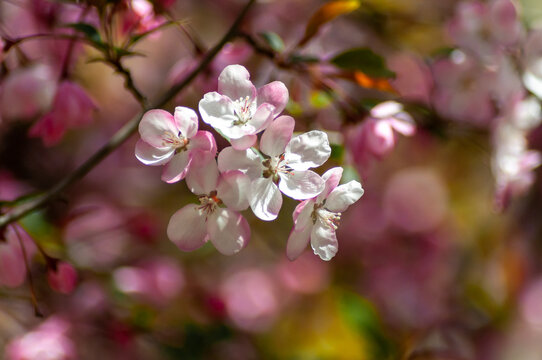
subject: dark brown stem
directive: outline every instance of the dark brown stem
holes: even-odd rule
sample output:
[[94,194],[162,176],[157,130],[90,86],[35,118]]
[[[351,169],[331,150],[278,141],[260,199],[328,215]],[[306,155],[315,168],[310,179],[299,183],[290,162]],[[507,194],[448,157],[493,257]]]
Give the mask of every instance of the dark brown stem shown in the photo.
[[112,152],[121,145],[133,134],[137,131],[139,123],[144,112],[150,109],[163,107],[168,102],[175,97],[177,93],[190,84],[210,63],[228,41],[235,36],[237,29],[250,8],[255,2],[255,0],[250,0],[241,11],[236,19],[228,31],[218,43],[211,49],[207,53],[196,68],[181,81],[172,87],[157,100],[148,106],[113,135],[110,140],[81,165],[50,189],[43,195],[16,207],[6,214],[0,217],[0,229],[36,210],[42,207],[55,198],[68,187],[80,180]]

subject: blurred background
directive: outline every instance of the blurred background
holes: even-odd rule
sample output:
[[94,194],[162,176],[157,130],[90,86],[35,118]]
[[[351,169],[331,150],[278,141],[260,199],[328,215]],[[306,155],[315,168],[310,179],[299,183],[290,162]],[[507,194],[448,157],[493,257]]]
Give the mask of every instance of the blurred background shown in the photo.
[[[253,231],[249,245],[235,256],[220,255],[210,243],[192,253],[181,252],[165,235],[170,215],[197,199],[182,182],[168,185],[160,180],[160,168],[143,166],[134,156],[136,133],[82,179],[45,206],[4,229],[0,247],[0,348],[5,359],[346,359],[533,360],[542,358],[542,187],[539,170],[542,131],[539,127],[542,77],[542,4],[535,0],[480,1],[378,0],[327,2],[312,0],[262,0],[253,5],[236,35],[201,74],[163,108],[169,111],[180,105],[195,108],[204,93],[216,90],[218,73],[228,64],[242,64],[250,70],[252,80],[258,87],[276,79],[285,82],[291,97],[285,112],[296,118],[296,131],[327,130],[333,150],[331,158],[318,172],[343,165],[343,181],[358,179],[366,194],[343,215],[338,231],[339,253],[329,262],[322,261],[308,248],[297,261],[288,261],[285,251],[296,201],[285,197],[283,208],[276,222],[262,222],[249,211],[243,212]],[[126,77],[115,64],[118,59],[141,93],[152,102],[196,67],[206,51],[219,41],[247,2],[239,0],[130,0],[105,1],[3,0],[0,4],[0,203],[2,214],[51,188],[81,164],[142,108],[125,86]],[[415,135],[381,127],[375,105],[389,100],[402,104],[402,113],[416,124]],[[228,144],[217,136],[219,150]]]

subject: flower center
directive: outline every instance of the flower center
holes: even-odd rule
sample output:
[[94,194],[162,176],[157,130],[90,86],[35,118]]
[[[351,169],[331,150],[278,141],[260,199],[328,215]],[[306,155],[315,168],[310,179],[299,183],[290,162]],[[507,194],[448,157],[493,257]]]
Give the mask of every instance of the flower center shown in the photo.
[[186,150],[187,145],[189,144],[189,140],[183,136],[182,136],[180,132],[179,131],[176,135],[170,131],[165,131],[162,138],[163,140],[163,145],[166,146],[173,148],[178,152],[185,150]]
[[212,191],[209,195],[205,195],[199,196],[199,200],[201,204],[198,208],[202,214],[204,214],[206,218],[214,212],[219,206],[222,202],[217,196],[217,192],[216,191]]
[[336,230],[340,224],[341,212],[333,212],[328,210],[324,208],[324,204],[316,204],[313,211],[312,216],[313,223],[315,223],[318,218],[320,221],[328,226],[334,230]]
[[290,174],[293,170],[289,167],[284,159],[285,158],[284,153],[278,157],[271,157],[263,161],[262,163],[265,168],[263,172],[263,177],[266,178],[272,177],[276,183],[279,179],[279,173],[283,173]]
[[248,95],[244,98],[240,98],[234,102],[234,110],[236,115],[238,119],[234,121],[234,125],[242,125],[246,124],[250,120],[251,120],[253,116],[252,104],[252,100]]

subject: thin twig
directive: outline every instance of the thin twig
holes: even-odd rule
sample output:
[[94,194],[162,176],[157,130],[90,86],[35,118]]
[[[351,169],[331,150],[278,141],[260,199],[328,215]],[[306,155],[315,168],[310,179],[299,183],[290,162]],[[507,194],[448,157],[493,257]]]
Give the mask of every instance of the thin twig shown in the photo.
[[241,11],[237,18],[228,31],[223,37],[206,55],[201,61],[198,66],[179,83],[175,85],[167,91],[156,101],[147,107],[115,133],[105,145],[96,152],[80,166],[50,189],[42,196],[14,208],[6,214],[0,217],[0,229],[13,222],[42,207],[55,198],[68,187],[81,179],[103,160],[107,156],[122,144],[133,134],[137,131],[138,126],[144,111],[154,108],[159,108],[163,106],[176,96],[176,94],[190,84],[197,76],[200,72],[204,70],[219,52],[222,48],[236,33],[238,28],[249,9],[255,2],[255,0],[250,0]]

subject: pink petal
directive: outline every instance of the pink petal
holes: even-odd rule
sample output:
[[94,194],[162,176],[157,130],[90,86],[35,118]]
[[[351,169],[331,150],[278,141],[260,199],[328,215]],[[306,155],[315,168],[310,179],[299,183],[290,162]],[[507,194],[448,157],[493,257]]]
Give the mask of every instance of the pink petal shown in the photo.
[[217,150],[216,141],[214,137],[211,132],[205,131],[198,131],[189,141],[187,148],[190,151],[194,151],[194,150],[210,152],[211,154],[215,155]]
[[216,190],[219,174],[217,164],[213,153],[198,151],[191,152],[192,162],[190,166],[190,170],[186,177],[186,181],[187,185],[192,192],[197,195],[207,195],[212,191]]
[[286,146],[290,142],[295,125],[295,120],[289,116],[280,116],[272,122],[264,132],[261,138],[260,145],[261,151],[267,155],[272,156],[278,156],[284,153]]
[[241,211],[248,208],[249,204],[246,194],[251,182],[249,177],[240,171],[229,171],[222,174],[217,186],[217,195],[224,203],[227,207],[235,211]]
[[183,136],[187,138],[191,138],[197,134],[198,128],[198,117],[194,110],[186,107],[176,106],[174,114],[174,119],[177,127],[180,131]]
[[9,287],[15,287],[20,286],[24,282],[26,275],[26,269],[24,265],[24,258],[19,246],[15,244],[0,244],[0,284]]
[[175,151],[169,148],[163,149],[156,148],[148,144],[140,139],[136,144],[135,150],[135,154],[136,158],[144,164],[154,166],[166,164],[173,156]]
[[416,130],[416,126],[414,121],[410,115],[404,112],[398,114],[394,117],[387,120],[390,124],[393,129],[403,135],[407,136],[411,136],[415,134]]
[[336,236],[335,230],[318,220],[312,229],[311,236],[311,246],[315,254],[319,256],[322,260],[327,261],[334,257],[338,250],[338,244]]
[[324,190],[318,196],[316,200],[317,203],[321,203],[327,197],[331,191],[333,191],[338,185],[342,176],[343,171],[343,167],[334,167],[325,172],[322,176],[323,181],[324,179],[325,185]]
[[508,0],[494,0],[490,7],[490,14],[491,30],[496,40],[505,45],[510,45],[517,41],[521,31],[521,27],[516,8],[512,1]]
[[301,202],[297,205],[293,213],[294,228],[296,231],[300,231],[305,228],[312,225],[313,221],[312,216],[314,209],[315,202],[314,199],[309,199]]
[[306,226],[299,230],[294,228],[291,232],[288,239],[286,253],[289,260],[293,261],[303,253],[307,246],[309,242],[312,229],[312,223],[311,226]]
[[238,139],[231,139],[230,141],[232,145],[233,148],[237,150],[244,150],[248,149],[253,146],[256,142],[257,140],[257,136],[253,134],[251,135],[246,135]]
[[241,215],[233,211],[226,208],[218,208],[209,218],[207,222],[207,232],[208,230],[210,240],[218,251],[225,255],[232,255],[237,253],[247,245],[250,238],[250,228],[245,218]]
[[218,154],[218,167],[221,173],[228,171],[238,170],[248,175],[251,180],[262,177],[263,167],[260,157],[253,150],[249,149],[242,151],[236,150],[232,147],[226,147]]
[[258,104],[268,103],[274,106],[274,110],[273,115],[276,116],[280,114],[284,109],[288,101],[289,97],[288,89],[286,87],[282,82],[278,81],[274,81],[258,89],[258,93],[257,98]]
[[285,160],[289,166],[296,170],[306,170],[310,168],[317,167],[325,163],[331,154],[331,150],[328,139],[327,134],[321,131],[313,130],[295,137],[289,142],[285,150]]
[[201,212],[198,205],[194,204],[190,204],[182,208],[175,213],[174,213],[169,222],[167,229],[168,238],[178,246],[181,251],[192,251],[197,249],[205,244],[207,233],[206,219]]
[[246,123],[254,128],[254,133],[264,130],[270,124],[274,117],[274,107],[269,104],[263,104],[258,107],[251,120]]
[[66,132],[66,123],[59,117],[57,113],[53,112],[50,112],[45,115],[32,126],[29,131],[29,137],[40,137],[46,146],[51,146],[55,145],[60,142]]
[[70,294],[74,289],[77,283],[77,273],[75,269],[71,264],[64,262],[59,262],[57,265],[56,271],[52,269],[48,271],[48,282],[52,289],[58,292],[65,294]]
[[380,120],[368,119],[364,125],[366,126],[368,132],[367,137],[367,144],[372,153],[379,156],[382,156],[388,153],[393,149],[396,140],[395,135],[391,126],[389,122],[384,120]]
[[165,166],[163,170],[161,178],[163,182],[172,183],[177,182],[185,178],[190,168],[192,160],[189,152],[185,150],[173,156],[169,162]]
[[303,200],[312,198],[317,196],[324,190],[325,186],[324,180],[315,172],[308,170],[303,170],[301,171],[295,170],[286,174],[282,173],[280,174],[279,189],[286,195],[297,200]]
[[251,81],[250,80],[250,75],[246,68],[240,65],[229,65],[220,73],[218,80],[218,92],[227,96],[234,101],[245,97],[254,98],[256,95],[256,90]]
[[276,218],[282,205],[282,196],[277,186],[273,182],[271,178],[258,178],[260,179],[253,180],[250,187],[250,191],[248,195],[250,206],[256,216],[265,221],[270,221]]
[[179,133],[173,116],[166,111],[158,109],[146,111],[139,125],[139,131],[142,140],[143,140],[150,145],[156,147],[161,148],[168,147],[164,143],[163,137],[166,132],[176,135]]

